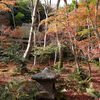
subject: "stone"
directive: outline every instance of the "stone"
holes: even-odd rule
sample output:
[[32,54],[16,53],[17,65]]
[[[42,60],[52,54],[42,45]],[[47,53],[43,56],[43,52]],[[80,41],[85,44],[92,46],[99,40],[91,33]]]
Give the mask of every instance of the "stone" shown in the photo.
[[36,80],[38,83],[38,95],[36,96],[38,99],[39,100],[43,100],[41,99],[46,100],[55,100],[55,80],[59,77],[61,76],[58,74],[53,73],[47,68],[45,68],[42,72],[32,75],[31,79],[32,77],[32,80]]

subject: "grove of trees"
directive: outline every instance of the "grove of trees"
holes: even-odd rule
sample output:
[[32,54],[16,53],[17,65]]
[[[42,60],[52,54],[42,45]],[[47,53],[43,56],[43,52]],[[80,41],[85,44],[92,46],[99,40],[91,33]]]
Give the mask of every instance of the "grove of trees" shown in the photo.
[[[30,81],[29,77],[33,74],[37,73],[43,70],[43,68],[47,67],[55,73],[59,73],[61,77],[57,80],[57,84],[56,89],[57,94],[56,98],[57,100],[99,100],[100,96],[100,86],[97,84],[100,84],[100,55],[100,0],[72,0],[71,4],[68,3],[68,0],[64,0],[64,6],[60,7],[61,0],[57,0],[55,7],[52,7],[52,0],[42,0],[45,2],[41,4],[41,0],[0,0],[0,72],[1,78],[0,82],[0,100],[36,100],[36,94],[42,94],[36,91],[35,83]],[[32,88],[27,84],[34,84],[34,87],[32,87],[34,94],[28,93],[32,90],[27,90]],[[15,81],[14,79],[22,77],[22,81],[18,82],[19,79]],[[71,92],[75,96],[71,97]],[[85,97],[82,99],[81,97],[82,94]],[[8,97],[13,94],[12,98]],[[7,77],[4,76],[9,76],[9,80]],[[6,81],[8,83],[2,83]],[[20,87],[20,85],[24,87]],[[18,88],[15,87],[18,86]]]

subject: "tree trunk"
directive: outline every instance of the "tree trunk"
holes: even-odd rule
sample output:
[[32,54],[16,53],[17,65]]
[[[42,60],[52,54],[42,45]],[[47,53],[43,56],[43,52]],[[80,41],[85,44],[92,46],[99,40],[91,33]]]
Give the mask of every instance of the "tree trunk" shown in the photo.
[[[59,68],[63,67],[63,61],[62,48],[61,43],[59,39],[58,34],[56,32],[57,43],[59,50],[59,67],[58,65]],[[57,3],[56,11],[57,10],[58,10],[60,2],[60,0],[58,0]],[[64,1],[67,7],[67,0],[64,0]],[[56,25],[55,24],[55,26],[56,26]],[[56,54],[55,53],[55,55],[56,55]]]
[[[89,62],[91,57],[90,56],[90,50],[91,46],[89,44],[88,49],[88,58]],[[88,31],[90,29],[88,17],[87,19]],[[91,33],[89,33],[88,36],[89,40],[91,36]]]
[[86,57],[85,56],[82,50],[81,51],[82,55],[84,56],[88,66],[89,72],[89,76],[91,76],[91,66],[88,59],[90,58]]
[[[100,49],[100,35],[98,31],[97,20],[98,8],[98,7],[100,0],[97,0],[97,2],[95,12],[95,28],[96,36],[98,40],[98,49]],[[99,61],[100,63],[100,59],[99,57]],[[100,50],[99,53],[100,55]]]
[[[34,49],[36,46],[36,30],[34,30]],[[36,65],[36,54],[34,57],[34,65]],[[35,50],[34,51],[35,53]]]
[[57,49],[55,52],[54,64],[55,65],[57,61]]
[[24,59],[28,58],[28,57],[30,53],[32,48],[33,34],[35,26],[36,20],[36,15],[39,3],[40,0],[36,0],[36,1],[32,15],[32,23],[30,31],[28,43],[27,48],[23,56]]
[[66,7],[67,5],[67,0],[64,0]]
[[[3,39],[1,39],[1,47],[3,47]],[[0,35],[1,33],[1,37],[3,35],[1,31]]]
[[50,7],[52,3],[51,0],[50,0],[49,5],[50,3]]
[[[57,43],[59,50],[59,63],[58,67],[60,68],[63,67],[63,62],[62,51],[62,47],[57,33],[56,32]],[[58,10],[60,2],[60,0],[58,0],[57,3],[56,11],[57,10]],[[55,27],[57,27],[56,24]]]
[[30,0],[30,4],[31,8],[30,6],[31,10],[31,14],[32,16],[34,6],[33,2],[34,4],[33,0]]
[[[77,47],[76,43],[74,43],[74,53],[76,66],[77,71],[79,72],[80,69],[78,61],[78,60]],[[77,0],[75,2],[75,17],[76,15],[77,4]],[[75,21],[75,30],[77,33],[77,28],[76,23]],[[74,39],[76,42],[76,37],[74,35]]]
[[46,46],[47,34],[46,35],[48,25],[47,24],[48,13],[48,9],[45,7],[48,6],[48,2],[46,5],[46,1],[44,6],[43,6],[45,13],[46,18],[45,25],[45,30],[44,43],[44,49]]
[[63,67],[63,62],[62,51],[62,47],[58,37],[58,34],[56,34],[58,47],[59,49],[59,63],[58,67],[60,68]]
[[60,0],[57,1],[57,5],[56,9],[58,10],[60,2]]
[[16,27],[14,15],[13,6],[11,11],[13,22],[13,27],[15,28]]

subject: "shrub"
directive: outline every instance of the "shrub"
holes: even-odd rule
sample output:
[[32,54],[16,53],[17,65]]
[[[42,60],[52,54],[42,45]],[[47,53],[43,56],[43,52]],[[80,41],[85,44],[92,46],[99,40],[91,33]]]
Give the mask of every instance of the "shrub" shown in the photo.
[[78,70],[73,71],[71,75],[71,77],[70,75],[66,84],[68,89],[72,89],[71,90],[78,93],[85,92],[89,82],[90,82],[91,79],[85,71],[85,70],[81,68],[79,72],[76,71]]
[[93,88],[93,84],[91,83],[90,82],[90,87],[88,88],[86,88],[86,92],[91,96],[95,98],[95,99],[100,98],[100,92],[99,92]]
[[55,46],[52,42],[51,44],[44,48],[38,47],[33,48],[31,54],[33,56],[37,56],[38,58],[39,63],[45,63],[49,61],[50,60],[54,59],[54,54],[56,49],[59,49],[56,47]]
[[9,83],[2,87],[1,85],[0,90],[0,100],[35,100],[35,94],[37,93],[37,89],[36,84],[34,81],[26,81],[16,80],[12,80],[14,81],[10,81]]
[[11,46],[5,49],[2,49],[1,53],[2,52],[1,54],[0,52],[1,59],[0,57],[0,61],[6,62],[7,63],[11,61],[16,62],[14,63],[18,63],[19,59],[22,58],[22,52],[21,45],[19,44],[12,44]]
[[[35,47],[32,49],[31,56],[34,56],[32,57],[37,56],[38,59],[37,60],[38,62],[44,64],[42,63],[46,63],[50,60],[54,60],[55,56],[55,51],[58,51],[58,47],[55,45],[56,44],[52,42],[52,43],[45,47],[46,48],[40,47]],[[72,53],[70,51],[72,50],[68,50],[70,49],[65,46],[63,44],[62,47],[63,59],[66,59],[68,57],[72,58]],[[58,53],[57,55],[57,61],[58,59]]]
[[23,73],[28,72],[28,70],[26,66],[26,60],[23,60],[22,57],[23,53],[21,47],[21,45],[19,44],[15,44],[13,45],[12,45],[6,49],[4,50],[3,51],[3,52],[0,56],[1,56],[0,61],[7,63],[10,62],[14,62],[17,66],[17,71]]
[[16,25],[21,25],[22,23],[22,21],[21,21],[24,17],[26,15],[22,14],[24,13],[18,12],[16,16],[15,15],[15,19]]

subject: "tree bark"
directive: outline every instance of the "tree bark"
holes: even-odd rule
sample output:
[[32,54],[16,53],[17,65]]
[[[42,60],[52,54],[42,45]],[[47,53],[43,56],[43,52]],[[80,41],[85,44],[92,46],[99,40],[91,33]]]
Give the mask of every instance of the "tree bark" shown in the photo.
[[60,2],[60,0],[57,1],[57,5],[56,9],[58,10]]
[[66,7],[67,5],[67,0],[64,0]]
[[28,58],[29,55],[31,51],[32,47],[33,35],[35,27],[36,19],[36,15],[39,3],[40,0],[37,0],[35,4],[34,9],[32,15],[32,23],[30,31],[28,43],[27,48],[23,56],[24,59]]
[[31,8],[30,6],[31,10],[31,14],[32,16],[34,6],[33,2],[34,4],[33,0],[30,0],[31,3],[30,4]]

